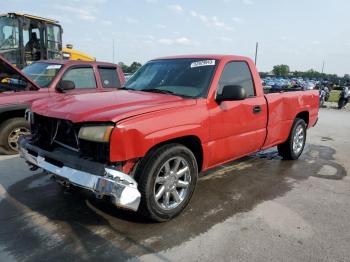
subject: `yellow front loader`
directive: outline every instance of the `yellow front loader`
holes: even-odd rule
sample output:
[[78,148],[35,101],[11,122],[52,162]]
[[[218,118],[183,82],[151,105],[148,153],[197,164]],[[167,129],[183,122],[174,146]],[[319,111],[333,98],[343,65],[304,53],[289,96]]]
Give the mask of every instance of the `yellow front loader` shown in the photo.
[[26,14],[16,13],[8,13],[4,14],[0,14],[0,55],[17,67],[21,68],[35,61],[40,60],[64,59],[92,61],[96,58],[71,48],[62,48],[62,38],[63,30],[59,22],[54,20]]

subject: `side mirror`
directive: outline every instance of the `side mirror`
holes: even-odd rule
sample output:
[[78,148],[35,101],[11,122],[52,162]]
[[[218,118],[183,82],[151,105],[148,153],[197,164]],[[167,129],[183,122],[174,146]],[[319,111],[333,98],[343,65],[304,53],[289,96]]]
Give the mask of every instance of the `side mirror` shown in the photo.
[[223,87],[222,92],[221,94],[217,94],[216,101],[220,103],[220,102],[224,101],[228,101],[243,100],[246,98],[246,94],[245,90],[242,86],[236,85],[229,85]]
[[57,90],[61,92],[62,92],[75,89],[75,85],[73,81],[67,80],[62,80],[57,86]]

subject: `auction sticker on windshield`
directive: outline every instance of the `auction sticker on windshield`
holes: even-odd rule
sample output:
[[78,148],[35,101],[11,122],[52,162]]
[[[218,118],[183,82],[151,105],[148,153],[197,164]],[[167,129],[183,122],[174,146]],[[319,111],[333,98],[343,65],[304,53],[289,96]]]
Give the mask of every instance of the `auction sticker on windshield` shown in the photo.
[[61,67],[61,65],[51,65],[47,66],[48,71],[50,69],[60,69]]
[[191,68],[193,68],[205,66],[211,66],[215,65],[215,60],[201,60],[203,61],[198,61],[191,63]]

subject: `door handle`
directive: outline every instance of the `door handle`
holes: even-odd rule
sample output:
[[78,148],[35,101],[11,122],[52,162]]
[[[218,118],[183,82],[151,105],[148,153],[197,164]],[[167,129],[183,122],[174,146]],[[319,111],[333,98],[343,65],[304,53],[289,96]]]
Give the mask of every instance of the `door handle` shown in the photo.
[[261,106],[254,106],[253,109],[253,113],[260,113],[262,110]]

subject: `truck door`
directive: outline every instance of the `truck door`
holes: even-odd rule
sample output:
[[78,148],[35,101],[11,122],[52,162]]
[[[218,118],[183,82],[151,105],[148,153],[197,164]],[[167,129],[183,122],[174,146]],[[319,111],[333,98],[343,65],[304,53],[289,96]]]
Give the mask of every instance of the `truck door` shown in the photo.
[[240,86],[244,87],[247,95],[246,99],[238,101],[224,101],[215,105],[210,111],[210,134],[211,138],[210,161],[210,165],[216,164],[240,157],[256,151],[260,149],[264,142],[266,134],[267,112],[267,106],[264,96],[256,96],[256,91],[250,69],[248,65],[245,61],[231,61],[226,64],[224,68],[218,84],[217,93],[221,93],[224,86]]

